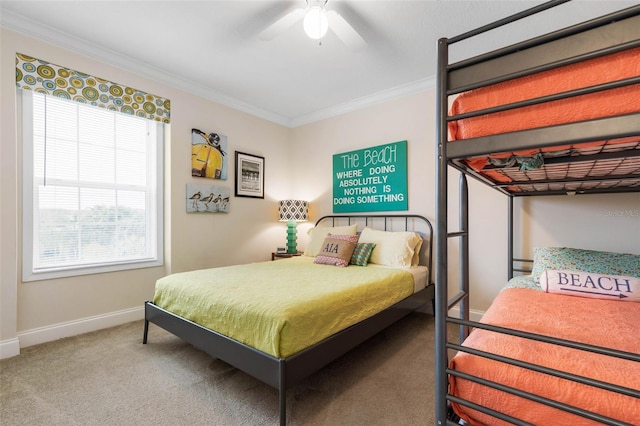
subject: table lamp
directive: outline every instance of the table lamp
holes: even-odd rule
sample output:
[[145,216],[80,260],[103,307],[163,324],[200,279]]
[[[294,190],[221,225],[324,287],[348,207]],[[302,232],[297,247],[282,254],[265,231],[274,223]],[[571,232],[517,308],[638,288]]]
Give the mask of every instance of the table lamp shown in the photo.
[[279,221],[283,222],[287,222],[287,253],[293,254],[297,253],[297,222],[308,221],[308,202],[301,200],[283,200],[279,202]]

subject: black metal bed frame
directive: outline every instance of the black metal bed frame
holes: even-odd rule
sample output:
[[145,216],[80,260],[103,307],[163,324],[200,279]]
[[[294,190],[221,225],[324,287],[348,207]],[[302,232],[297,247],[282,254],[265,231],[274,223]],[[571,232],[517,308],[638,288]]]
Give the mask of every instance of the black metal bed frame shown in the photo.
[[324,216],[316,221],[316,225],[324,221],[330,221],[332,225],[345,221],[349,224],[361,223],[367,226],[382,220],[384,230],[399,221],[403,223],[403,230],[427,230],[429,243],[425,251],[425,257],[429,270],[427,287],[402,300],[389,308],[344,330],[333,335],[309,348],[287,358],[277,358],[174,314],[157,306],[150,301],[145,302],[145,319],[143,344],[147,343],[149,323],[153,323],[179,337],[213,357],[222,360],[261,381],[277,389],[279,394],[280,425],[286,425],[286,393],[287,389],[404,317],[434,300],[434,287],[432,279],[433,228],[430,221],[423,216],[406,214],[408,215],[364,215]]
[[[520,20],[557,6],[571,0],[554,0],[450,39],[444,38],[438,41],[437,113],[435,271],[436,353],[436,425],[458,425],[448,417],[451,400],[514,424],[527,424],[521,420],[453,396],[448,393],[448,374],[461,374],[448,368],[448,350],[459,350],[471,352],[468,348],[449,342],[447,338],[447,323],[460,325],[460,344],[468,336],[470,327],[489,328],[495,331],[550,343],[561,344],[583,350],[585,345],[500,327],[490,326],[469,320],[469,223],[467,174],[508,195],[508,277],[512,279],[514,272],[527,270],[517,265],[531,260],[515,258],[513,233],[514,197],[531,195],[524,193],[510,193],[464,165],[463,160],[469,157],[522,149],[547,147],[572,143],[605,140],[640,135],[640,113],[476,138],[448,143],[447,122],[454,120],[584,94],[586,89],[575,90],[558,96],[542,98],[457,116],[448,116],[448,97],[469,90],[635,47],[640,46],[640,6],[635,6],[612,14],[449,65],[449,46],[456,43]],[[458,231],[449,233],[448,214],[448,166],[461,171],[459,187],[460,206]],[[548,400],[514,389],[502,390],[606,424],[626,424],[585,410]],[[452,238],[459,238],[460,277],[458,294],[448,295],[448,241]],[[586,350],[640,362],[640,355],[591,346]],[[603,85],[588,90],[602,90],[640,83],[639,76],[614,84]],[[466,375],[465,379],[500,389],[501,384]],[[639,191],[638,186],[624,189],[596,190],[584,193],[623,192]],[[640,391],[613,388],[615,392],[624,392],[640,399]],[[449,316],[448,311],[456,305],[460,310],[459,319]],[[554,195],[566,192],[548,191],[533,195]],[[573,380],[585,381],[578,376],[562,373]],[[614,155],[640,155],[639,150]],[[513,360],[499,359],[504,363],[515,364]],[[607,384],[594,384],[604,389]],[[550,375],[561,377],[556,371]]]

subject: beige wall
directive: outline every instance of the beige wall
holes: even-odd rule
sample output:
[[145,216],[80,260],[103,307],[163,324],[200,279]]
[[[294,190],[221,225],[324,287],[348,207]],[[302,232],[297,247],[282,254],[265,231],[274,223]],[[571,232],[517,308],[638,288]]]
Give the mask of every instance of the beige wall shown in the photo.
[[[311,201],[311,222],[299,225],[299,245],[302,249],[307,241],[305,232],[318,217],[332,213],[332,154],[403,140],[408,140],[409,211],[435,220],[435,93],[433,89],[292,129],[286,128],[217,104],[6,30],[2,30],[0,90],[2,94],[0,160],[2,164],[0,179],[0,350],[3,343],[35,343],[50,330],[60,325],[86,324],[86,331],[96,326],[86,319],[101,318],[124,312],[138,318],[143,301],[151,297],[155,280],[166,273],[268,259],[274,247],[285,244],[285,227],[277,221],[277,201],[287,196]],[[166,159],[166,267],[66,279],[26,283],[19,281],[20,219],[19,145],[16,135],[14,60],[17,51],[170,98],[172,103],[172,124]],[[640,254],[640,194],[618,194],[517,200],[519,228],[523,234],[516,246],[523,256],[530,255],[533,245],[567,245]],[[265,200],[232,197],[230,214],[225,215],[186,215],[185,210],[185,187],[188,182],[202,182],[190,176],[190,131],[192,127],[215,130],[229,137],[229,151],[242,151],[265,157]],[[506,280],[507,199],[498,192],[470,179],[470,203],[472,309],[481,312],[485,310]],[[449,217],[451,232],[457,227],[457,172],[450,171],[451,211]],[[451,278],[458,263],[455,242],[450,251]],[[233,161],[230,157],[230,177],[234,174]],[[231,178],[226,183],[234,193]]]
[[[0,201],[0,349],[15,348],[18,336],[22,346],[132,319],[142,318],[143,301],[152,298],[155,280],[170,272],[270,259],[270,252],[285,240],[285,227],[277,221],[277,200],[291,196],[289,129],[138,76],[134,74],[2,28],[1,41],[1,137],[0,156],[2,163],[0,182],[2,193]],[[129,271],[24,283],[20,281],[21,237],[21,146],[16,121],[15,52],[19,52],[171,99],[171,124],[166,151],[165,218],[165,266]],[[193,127],[221,133],[228,137],[229,157],[229,180],[208,183],[229,187],[232,196],[229,214],[187,214],[185,208],[185,192],[187,182],[206,183],[200,178],[192,178],[190,172],[190,134]],[[234,198],[234,151],[241,151],[265,157],[265,199]]]
[[433,148],[435,107],[433,91],[426,92],[370,107],[365,109],[292,129],[292,138],[294,145],[295,191],[299,196],[310,200],[314,219],[332,212],[332,158],[333,154],[399,141],[407,140],[409,211],[433,218],[435,199],[433,193],[435,175],[433,170],[435,153]]
[[[295,191],[299,196],[310,200],[314,219],[324,214],[331,214],[332,199],[331,159],[333,154],[406,139],[408,143],[409,205],[410,212],[424,215],[434,222],[435,214],[435,90],[427,90],[421,93],[301,127],[292,130],[296,166]],[[640,254],[640,193],[579,196],[554,196],[534,198],[520,198],[515,200],[516,233],[522,234],[515,242],[515,255],[531,258],[533,246],[568,246]],[[481,315],[507,281],[507,237],[508,201],[507,197],[473,179],[469,179],[470,227],[470,283],[472,295],[471,309]],[[458,230],[458,172],[449,170],[449,232]],[[453,239],[449,252],[449,270],[450,290],[456,286],[458,259],[457,242]]]
[[522,226],[521,231],[520,247],[528,254],[532,255],[531,247],[542,246],[561,246],[570,244],[574,247],[579,247],[587,249],[632,253],[640,254],[640,193],[621,194],[545,197],[521,200],[521,221],[529,226]]

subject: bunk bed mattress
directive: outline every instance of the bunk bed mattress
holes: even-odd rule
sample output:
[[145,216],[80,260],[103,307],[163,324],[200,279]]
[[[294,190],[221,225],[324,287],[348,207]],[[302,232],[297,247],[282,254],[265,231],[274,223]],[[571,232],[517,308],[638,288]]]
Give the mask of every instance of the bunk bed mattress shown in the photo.
[[[406,270],[394,268],[353,266],[341,268],[332,266],[315,264],[312,257],[301,256],[289,259],[217,268],[172,274],[157,281],[153,304],[193,322],[278,358],[286,358],[336,333],[385,309],[425,287],[426,280],[420,285],[415,285],[414,274]],[[418,271],[416,277],[425,277],[424,267],[411,268]]]
[[[629,86],[511,110],[451,121],[448,125],[450,142],[454,141],[535,128],[640,112],[640,83]],[[640,47],[629,50],[488,86],[463,93],[453,101],[450,113],[456,115],[496,106],[609,82],[640,76]],[[500,166],[508,159],[519,158],[530,158],[538,154],[542,156],[569,155],[586,155],[632,149],[640,149],[640,134],[634,137],[605,141],[600,141],[498,153],[468,159],[464,162],[471,168],[482,173],[493,181],[504,183],[522,180],[522,176],[517,174],[519,170],[515,168],[516,175],[506,175],[497,170],[482,170],[493,163]],[[602,169],[614,170],[621,165],[625,170],[616,170],[619,175],[626,175],[629,169],[636,170],[639,162],[622,165],[618,162],[598,166]],[[574,167],[569,173],[565,164],[550,172],[553,176],[543,176],[542,179],[558,178],[558,174],[579,175],[583,172]],[[589,164],[580,166],[587,174],[594,166]],[[526,178],[536,180],[535,176]]]
[[[550,294],[530,289],[510,288],[501,292],[484,315],[481,322],[640,354],[637,324],[640,317],[640,303],[634,303]],[[640,417],[640,405],[636,398],[602,390],[476,356],[460,351],[449,363],[452,369],[480,377],[634,424]],[[634,389],[640,389],[640,363],[628,360],[624,360],[483,330],[475,329],[462,345]],[[595,424],[586,419],[472,382],[449,375],[450,393],[534,424],[580,425]],[[507,424],[482,413],[454,403],[453,408],[459,416],[471,424]]]

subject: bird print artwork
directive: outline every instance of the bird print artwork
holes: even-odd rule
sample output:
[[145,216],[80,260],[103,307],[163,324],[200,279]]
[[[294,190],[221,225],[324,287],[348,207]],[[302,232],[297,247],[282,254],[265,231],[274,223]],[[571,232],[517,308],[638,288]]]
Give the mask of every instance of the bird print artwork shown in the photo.
[[207,133],[194,127],[191,132],[192,154],[191,172],[193,177],[204,177],[225,180],[227,179],[227,137],[220,134],[211,132]]
[[210,204],[214,197],[214,195],[212,191],[208,196],[205,197],[200,200],[205,206],[205,210],[208,210],[209,208],[209,202]]
[[198,209],[198,202],[201,197],[201,193],[200,190],[189,197],[190,200],[192,200],[192,208],[196,210]]
[[187,213],[228,213],[230,210],[230,189],[226,187],[207,185],[191,184],[187,184],[186,195],[186,209]]

